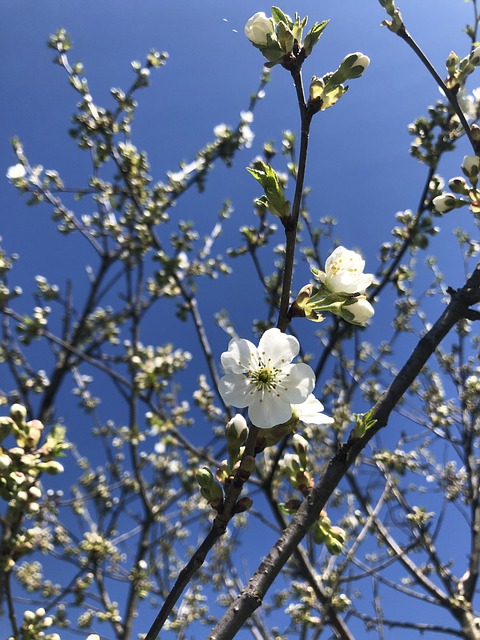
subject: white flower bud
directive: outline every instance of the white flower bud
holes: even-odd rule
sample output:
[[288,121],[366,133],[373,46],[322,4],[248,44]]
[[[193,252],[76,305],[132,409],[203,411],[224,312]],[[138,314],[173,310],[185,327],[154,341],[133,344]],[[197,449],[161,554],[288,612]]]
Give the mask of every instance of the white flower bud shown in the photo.
[[445,193],[439,196],[438,196],[433,199],[432,203],[436,210],[440,213],[445,213],[450,211],[455,208],[455,204],[456,200],[454,195],[449,193]]
[[478,176],[480,169],[480,158],[477,156],[465,156],[461,166],[462,170],[466,176],[470,178]]
[[351,314],[353,314],[353,319],[344,318],[348,321],[360,325],[366,324],[369,319],[374,315],[374,310],[371,304],[363,297],[359,297],[351,304],[344,304],[343,307]]
[[20,404],[16,403],[11,406],[10,411],[10,415],[16,424],[22,424],[25,420],[27,413],[26,408]]
[[227,437],[243,442],[246,438],[248,434],[248,428],[247,423],[245,419],[242,415],[237,413],[227,424],[226,427]]
[[272,19],[268,18],[264,12],[257,12],[248,20],[245,26],[245,34],[252,43],[257,46],[267,46],[267,34],[274,34],[274,27]]
[[476,66],[480,65],[480,46],[477,46],[470,54],[470,59],[472,63]]
[[357,59],[352,66],[358,67],[362,67],[363,71],[367,69],[370,63],[370,58],[360,52],[357,52],[353,55],[357,55]]
[[10,466],[11,462],[12,462],[10,457],[6,454],[0,454],[0,470],[4,470]]
[[6,175],[7,179],[12,181],[23,178],[25,177],[26,173],[25,167],[21,163],[17,163],[17,164],[12,166],[8,168]]

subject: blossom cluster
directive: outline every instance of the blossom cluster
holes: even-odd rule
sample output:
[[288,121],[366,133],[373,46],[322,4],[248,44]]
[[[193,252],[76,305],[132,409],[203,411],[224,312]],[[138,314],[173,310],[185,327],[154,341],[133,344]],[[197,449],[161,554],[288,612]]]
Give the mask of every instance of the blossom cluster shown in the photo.
[[[255,426],[262,429],[269,429],[288,422],[293,416],[307,424],[328,424],[332,419],[323,414],[323,404],[312,395],[315,385],[315,374],[309,365],[302,363],[292,363],[300,350],[299,342],[294,336],[288,335],[273,327],[263,334],[257,347],[249,340],[237,338],[231,339],[227,351],[222,354],[221,361],[225,374],[219,381],[219,391],[224,402],[238,408],[248,408],[248,417]],[[293,315],[300,315],[317,321],[321,318],[319,311],[329,311],[354,324],[364,325],[372,316],[374,311],[364,292],[373,283],[374,275],[364,273],[365,262],[358,253],[339,246],[325,262],[325,271],[311,269],[320,283],[315,293],[311,284],[304,288],[292,306]]]

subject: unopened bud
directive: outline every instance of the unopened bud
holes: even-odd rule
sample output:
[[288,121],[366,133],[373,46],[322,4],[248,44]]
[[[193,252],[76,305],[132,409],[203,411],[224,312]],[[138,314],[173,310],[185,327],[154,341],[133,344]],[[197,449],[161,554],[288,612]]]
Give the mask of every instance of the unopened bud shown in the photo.
[[25,407],[20,404],[16,403],[11,406],[10,411],[10,416],[17,426],[22,426],[24,423],[27,415],[27,411]]
[[226,425],[226,433],[227,439],[235,440],[236,444],[242,444],[246,439],[248,435],[248,427],[247,423],[245,419],[241,414],[237,413]]
[[196,475],[196,479],[201,488],[208,488],[214,480],[212,473],[208,467],[202,467],[201,469],[197,470]]
[[470,180],[474,185],[477,183],[479,171],[480,171],[480,158],[477,156],[465,156],[462,163],[461,167],[463,172]]
[[469,188],[464,178],[462,177],[455,177],[450,179],[448,185],[452,192],[457,194],[464,195],[468,195],[470,189]]
[[246,496],[237,501],[235,505],[234,511],[238,514],[246,511],[250,509],[253,503],[253,500]]
[[440,213],[445,213],[455,209],[456,199],[454,195],[449,193],[445,193],[439,196],[438,196],[433,199],[432,203],[436,210]]

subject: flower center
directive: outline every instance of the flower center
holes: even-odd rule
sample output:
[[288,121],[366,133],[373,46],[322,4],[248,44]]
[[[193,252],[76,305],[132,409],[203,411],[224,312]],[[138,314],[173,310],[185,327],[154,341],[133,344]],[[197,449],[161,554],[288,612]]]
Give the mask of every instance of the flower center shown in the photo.
[[278,378],[279,369],[269,367],[264,365],[255,370],[251,370],[248,375],[252,384],[255,388],[255,391],[265,391],[270,392],[275,389],[279,381]]

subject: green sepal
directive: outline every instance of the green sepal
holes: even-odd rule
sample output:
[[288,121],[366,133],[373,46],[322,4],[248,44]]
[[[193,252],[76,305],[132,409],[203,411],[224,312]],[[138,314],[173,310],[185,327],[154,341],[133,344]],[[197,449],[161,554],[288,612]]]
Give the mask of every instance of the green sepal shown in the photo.
[[286,25],[292,28],[294,23],[293,23],[285,13],[278,7],[273,6],[275,7],[272,7],[272,18],[275,24],[277,25],[282,22]]
[[295,38],[291,30],[284,22],[280,22],[277,26],[277,36],[280,47],[283,50],[284,54],[290,53],[294,47]]

